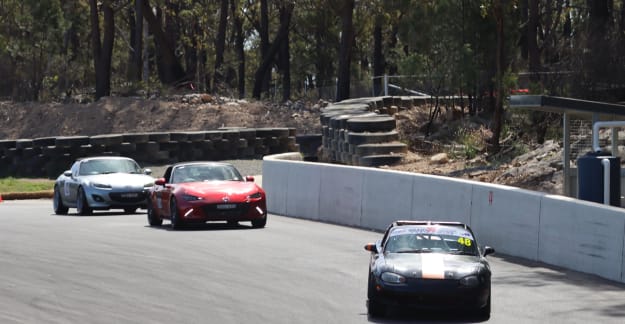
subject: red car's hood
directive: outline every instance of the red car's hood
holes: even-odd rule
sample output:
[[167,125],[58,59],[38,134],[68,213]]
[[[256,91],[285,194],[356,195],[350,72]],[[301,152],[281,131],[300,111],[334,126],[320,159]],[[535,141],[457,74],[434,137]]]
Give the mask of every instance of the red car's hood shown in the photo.
[[229,181],[211,181],[207,182],[199,182],[179,184],[177,192],[181,194],[188,194],[203,198],[207,202],[224,203],[224,197],[228,197],[228,202],[233,203],[246,201],[247,197],[252,194],[263,191],[253,182]]

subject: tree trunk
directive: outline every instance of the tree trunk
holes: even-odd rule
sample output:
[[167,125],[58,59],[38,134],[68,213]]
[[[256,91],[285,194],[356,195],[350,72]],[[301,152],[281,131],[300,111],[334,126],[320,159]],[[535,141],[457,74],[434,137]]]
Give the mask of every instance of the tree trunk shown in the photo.
[[129,55],[129,59],[127,75],[129,81],[133,82],[140,81],[142,76],[142,69],[143,29],[142,0],[135,0],[135,6],[128,9],[130,30],[130,39],[131,47]]
[[231,5],[232,17],[234,18],[235,40],[235,49],[238,62],[238,92],[239,98],[245,98],[245,60],[244,43],[245,39],[243,34],[243,30],[242,21],[240,16],[237,10],[236,4],[236,0],[231,0]]
[[540,53],[538,45],[537,33],[539,21],[539,0],[528,0],[529,13],[527,27],[527,41],[529,65],[530,81],[534,83],[540,82],[540,75],[539,73],[541,70]]
[[[280,62],[279,64],[281,68],[283,81],[282,84],[282,98],[283,102],[290,100],[291,90],[290,67],[290,42],[289,33],[287,32],[284,38],[281,42],[280,55]],[[280,20],[282,21],[287,19],[291,19],[286,15],[290,16],[292,10],[284,7],[280,7]]]
[[215,53],[214,78],[213,87],[215,90],[219,89],[219,84],[223,82],[223,70],[222,66],[224,62],[225,40],[226,36],[226,32],[228,13],[228,4],[229,0],[221,0],[220,15],[216,39],[215,40]]
[[186,74],[182,66],[176,57],[175,54],[173,45],[169,42],[163,29],[161,21],[156,18],[153,13],[150,5],[149,0],[143,0],[143,15],[154,37],[156,48],[159,53],[158,58],[159,62],[158,66],[159,70],[159,77],[162,83],[172,85],[185,80]]
[[263,82],[266,76],[269,72],[275,56],[278,52],[282,45],[281,44],[288,36],[291,18],[294,5],[293,3],[287,3],[284,8],[284,14],[282,17],[279,29],[273,42],[267,51],[267,55],[265,55],[261,64],[255,73],[255,80],[253,92],[253,98],[260,99],[262,91]]
[[112,54],[114,39],[114,13],[112,8],[106,3],[102,4],[104,33],[102,43],[100,39],[99,16],[96,0],[90,0],[90,13],[92,28],[92,36],[94,65],[96,78],[96,88],[95,99],[98,100],[102,97],[110,95],[110,88],[111,66]]
[[[589,9],[589,30],[587,47],[588,52],[585,58],[586,63],[583,65],[589,69],[589,74],[591,87],[591,91],[593,91],[597,83],[608,78],[611,74],[609,60],[609,54],[605,47],[605,39],[607,36],[608,30],[609,13],[608,0],[587,0],[587,4]],[[595,93],[591,93],[589,98],[596,100],[602,99]]]
[[341,41],[339,55],[338,80],[336,100],[337,102],[350,98],[350,69],[354,38],[353,21],[353,11],[355,3],[355,0],[344,0],[341,7],[340,12],[341,20],[342,24]]
[[[528,5],[527,42],[530,79],[532,83],[536,84],[541,82],[541,75],[538,73],[541,72],[541,64],[540,51],[538,45],[538,33],[537,33],[539,26],[539,0],[529,0]],[[530,116],[533,125],[536,130],[536,141],[541,144],[545,141],[546,130],[547,124],[543,122],[546,116],[545,112],[537,111],[531,111]]]
[[502,128],[503,110],[503,98],[505,94],[504,92],[503,79],[505,71],[504,33],[504,11],[502,2],[506,0],[495,0],[494,9],[497,30],[496,61],[496,100],[493,118],[493,136],[491,140],[491,152],[498,152],[500,149],[499,139]]
[[374,95],[378,96],[383,94],[382,83],[382,77],[384,74],[384,58],[382,50],[383,37],[382,34],[382,20],[380,16],[376,20],[374,29],[373,34],[374,40],[373,63],[373,70],[374,78],[373,83]]
[[[265,62],[270,47],[269,40],[269,25],[268,4],[268,0],[260,0],[261,14],[261,21],[260,38],[261,42],[260,46],[261,52],[261,60]],[[268,73],[263,76],[262,87],[262,92],[267,92],[269,88],[272,74]]]

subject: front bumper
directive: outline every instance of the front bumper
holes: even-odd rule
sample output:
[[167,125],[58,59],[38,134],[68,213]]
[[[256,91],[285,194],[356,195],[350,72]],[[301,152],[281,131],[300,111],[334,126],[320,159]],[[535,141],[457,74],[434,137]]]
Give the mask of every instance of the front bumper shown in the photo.
[[148,189],[139,189],[133,188],[126,190],[110,190],[94,188],[90,188],[85,192],[90,207],[94,209],[101,209],[101,210],[118,208],[122,209],[127,208],[146,208],[148,193]]
[[374,288],[375,293],[370,298],[375,299],[376,302],[387,305],[427,310],[436,310],[459,309],[474,310],[482,308],[486,306],[488,302],[490,294],[490,282],[485,282],[476,287],[465,287],[459,284],[459,280],[451,279],[408,279],[407,283],[400,285],[394,285],[386,284],[377,279]]
[[226,204],[218,204],[206,203],[198,201],[194,202],[188,202],[184,204],[179,204],[179,214],[182,221],[189,222],[226,221],[250,221],[265,218],[267,213],[265,200],[255,200],[257,201],[241,202],[229,204],[231,208],[221,210],[220,205],[222,206]]

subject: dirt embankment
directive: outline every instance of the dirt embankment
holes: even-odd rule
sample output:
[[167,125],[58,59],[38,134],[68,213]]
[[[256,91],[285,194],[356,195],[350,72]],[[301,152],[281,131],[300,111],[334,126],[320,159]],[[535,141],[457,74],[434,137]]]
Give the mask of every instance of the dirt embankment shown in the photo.
[[[0,139],[32,139],[41,137],[110,134],[122,133],[185,130],[212,130],[224,127],[292,127],[297,129],[298,134],[321,134],[320,113],[326,102],[314,103],[290,102],[283,104],[265,103],[214,97],[206,94],[195,94],[183,96],[174,96],[166,100],[123,97],[106,97],[94,103],[30,103],[0,102]],[[511,163],[494,166],[478,153],[476,157],[468,159],[464,155],[433,157],[435,153],[446,152],[449,148],[439,147],[430,148],[429,152],[410,151],[401,164],[384,168],[406,171],[465,178],[479,181],[500,183],[528,189],[558,194],[562,192],[561,162],[559,167],[561,153],[558,144],[551,142],[543,146],[532,149],[527,155],[518,157]],[[399,132],[404,142],[417,143],[422,135],[421,126],[427,122],[429,117],[427,110],[414,107],[413,111],[402,111],[397,115]],[[452,142],[455,130],[447,128],[444,123],[435,129],[434,136],[439,143]],[[533,154],[534,149],[540,150],[541,154]]]

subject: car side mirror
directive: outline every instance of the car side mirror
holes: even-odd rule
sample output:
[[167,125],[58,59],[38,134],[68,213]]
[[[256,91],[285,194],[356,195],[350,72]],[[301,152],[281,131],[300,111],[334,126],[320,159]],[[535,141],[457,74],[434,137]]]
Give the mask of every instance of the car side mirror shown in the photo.
[[164,186],[166,182],[165,178],[159,178],[155,180],[155,185]]
[[365,245],[364,249],[373,253],[378,253],[377,245],[374,243],[369,243]]
[[484,249],[483,255],[486,256],[492,254],[496,253],[495,252],[495,249],[489,246],[485,246]]
[[152,174],[152,170],[148,168],[144,169],[143,173],[146,175],[150,175]]
[[247,176],[245,177],[246,181],[247,182],[254,182],[254,176]]
[[65,171],[64,171],[63,175],[67,177],[71,177],[72,176],[72,172],[69,170]]

